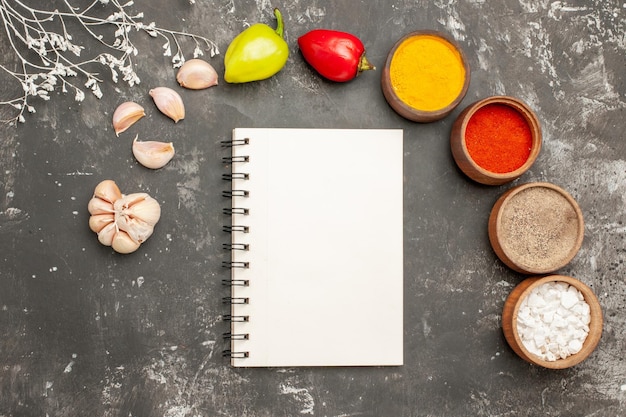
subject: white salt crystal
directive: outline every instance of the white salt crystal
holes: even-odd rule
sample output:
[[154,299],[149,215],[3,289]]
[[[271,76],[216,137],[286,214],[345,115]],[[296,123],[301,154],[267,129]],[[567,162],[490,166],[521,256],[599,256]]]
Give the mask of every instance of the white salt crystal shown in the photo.
[[528,306],[532,308],[542,307],[546,305],[546,301],[544,297],[543,298],[541,294],[535,293],[531,293],[528,297]]
[[561,315],[557,314],[555,314],[552,322],[552,326],[550,327],[557,328],[566,328],[567,326],[567,322]]
[[590,314],[590,306],[586,303],[582,303],[582,315],[587,316],[591,315]]
[[535,345],[535,346],[540,347],[544,346],[545,342],[545,340],[544,336],[541,331],[536,331],[534,335],[532,340],[534,341]]
[[580,316],[573,315],[569,315],[566,319],[569,325],[570,324],[572,326],[577,326],[582,325],[581,319]]
[[519,309],[517,318],[518,324],[528,324],[533,320],[530,316],[530,312],[528,308],[521,308]]
[[556,297],[551,298],[549,302],[550,306],[550,308],[555,310],[562,306],[561,305],[560,296],[556,296]]
[[577,295],[577,290],[573,287],[569,287],[575,291],[575,292],[569,290],[561,294],[561,305],[567,309],[571,309],[574,305],[576,305],[579,300],[578,296]]
[[552,322],[554,318],[554,313],[553,311],[549,311],[542,314],[541,317],[544,323],[548,324],[552,323]]
[[541,356],[544,354],[543,353],[534,343],[534,341],[530,340],[528,340],[527,344],[525,344],[526,349],[533,354],[538,355],[536,356]]
[[581,316],[583,313],[583,304],[579,303],[576,303],[571,309],[571,311],[575,313],[576,315]]
[[559,347],[558,343],[554,342],[550,343],[546,346],[548,351],[550,351],[554,352],[558,351]]
[[583,345],[581,341],[579,340],[571,340],[568,344],[568,349],[571,355],[579,352],[582,348]]

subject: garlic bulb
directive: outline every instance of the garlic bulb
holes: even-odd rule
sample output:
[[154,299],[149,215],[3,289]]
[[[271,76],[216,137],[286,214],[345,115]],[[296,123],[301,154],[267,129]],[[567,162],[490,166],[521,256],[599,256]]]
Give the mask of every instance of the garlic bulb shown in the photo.
[[137,141],[138,136],[136,136],[133,142],[132,149],[133,154],[139,163],[147,168],[158,169],[164,166],[173,158],[175,152],[172,142],[168,143],[155,141]]
[[117,107],[114,113],[112,122],[116,136],[125,131],[137,121],[145,115],[144,107],[132,101],[128,101],[121,104]]
[[215,69],[207,62],[196,58],[188,60],[182,65],[178,71],[176,78],[180,85],[185,88],[197,90],[211,87],[218,84],[218,75]]
[[142,243],[152,235],[154,227],[160,218],[161,213],[160,204],[146,193],[135,193],[127,195],[123,195],[114,181],[110,180],[104,180],[96,186],[92,199],[88,202],[88,210],[91,215],[89,221],[89,226],[92,231],[97,233],[99,242],[107,246],[111,246],[116,252],[124,254],[136,251]]
[[185,115],[185,110],[183,100],[178,93],[170,88],[166,87],[157,87],[149,91],[149,93],[157,107],[161,112],[172,119],[176,123],[180,120],[184,119]]

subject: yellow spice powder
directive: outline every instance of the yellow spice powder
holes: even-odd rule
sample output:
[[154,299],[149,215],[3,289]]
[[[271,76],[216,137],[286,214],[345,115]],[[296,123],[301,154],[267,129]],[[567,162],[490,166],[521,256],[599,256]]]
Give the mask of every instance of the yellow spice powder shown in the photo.
[[390,75],[391,83],[397,96],[408,105],[416,109],[424,111],[434,111],[442,109],[452,103],[460,94],[464,84],[466,74],[461,55],[455,47],[444,39],[430,35],[418,35],[410,38],[402,42],[397,49],[391,61],[390,68]]

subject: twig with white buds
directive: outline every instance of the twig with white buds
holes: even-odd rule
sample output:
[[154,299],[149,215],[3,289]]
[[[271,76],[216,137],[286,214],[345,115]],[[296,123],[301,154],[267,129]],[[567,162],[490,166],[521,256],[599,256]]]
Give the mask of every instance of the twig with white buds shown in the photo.
[[[0,69],[21,85],[23,94],[7,100],[0,98],[0,106],[12,109],[12,115],[0,121],[11,124],[25,123],[25,113],[35,113],[34,99],[50,100],[50,93],[59,87],[63,93],[72,92],[76,101],[84,101],[86,89],[99,99],[103,96],[100,85],[103,81],[98,74],[91,71],[90,66],[98,64],[109,68],[112,82],[117,83],[120,78],[131,87],[139,83],[140,79],[134,68],[133,59],[139,52],[130,38],[131,31],[142,31],[152,37],[164,38],[164,56],[171,56],[174,69],[182,66],[185,61],[180,39],[191,39],[194,43],[193,58],[203,56],[205,51],[212,57],[219,53],[217,45],[207,38],[189,33],[161,28],[153,22],[143,23],[143,13],[131,13],[132,0],[122,4],[119,0],[93,0],[91,4],[83,9],[73,6],[69,0],[63,0],[66,10],[44,10],[32,7],[19,0],[0,0],[0,20],[7,39],[18,61],[17,70],[0,63]],[[85,51],[90,50],[85,45],[75,42],[74,38],[95,41],[104,47],[103,51],[84,57]],[[71,20],[83,31],[76,37],[67,29]],[[105,19],[95,15],[98,7],[113,10]],[[111,26],[115,29],[112,38],[110,34]],[[195,4],[195,0],[189,0],[189,4]]]

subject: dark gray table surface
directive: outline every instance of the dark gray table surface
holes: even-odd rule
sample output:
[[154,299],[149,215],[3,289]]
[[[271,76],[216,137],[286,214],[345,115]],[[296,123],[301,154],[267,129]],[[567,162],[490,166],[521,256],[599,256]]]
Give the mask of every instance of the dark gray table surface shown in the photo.
[[[554,1],[288,1],[195,1],[136,0],[133,10],[145,12],[145,22],[204,35],[217,43],[221,54],[207,59],[220,73],[220,85],[201,92],[178,88],[169,59],[161,55],[162,40],[131,33],[139,51],[135,66],[142,83],[132,88],[104,77],[102,100],[89,95],[80,104],[57,90],[18,126],[1,127],[0,155],[0,416],[153,416],[176,417],[217,416],[626,416],[626,285],[625,281],[626,121],[626,6],[618,0]],[[221,211],[228,201],[221,197],[224,149],[219,145],[235,127],[401,128],[404,132],[404,330],[404,367],[344,368],[234,369],[222,357],[225,307],[221,299],[229,293],[220,283],[229,274],[220,264],[229,257],[221,248],[229,238],[220,227],[229,220]],[[531,181],[548,181],[567,189],[577,200],[585,216],[585,241],[574,261],[558,272],[584,281],[597,293],[606,319],[600,344],[589,359],[570,369],[555,371],[529,365],[513,353],[501,334],[501,312],[506,296],[523,277],[504,266],[493,253],[487,237],[487,217],[496,199],[511,186]],[[468,56],[472,70],[471,86],[460,107],[444,120],[428,124],[412,123],[395,114],[385,102],[380,87],[380,69],[392,44],[404,34],[417,29],[439,29],[456,38]],[[535,109],[545,134],[542,152],[532,169],[514,183],[491,187],[472,182],[455,167],[448,142],[452,121],[465,106],[484,97],[502,94],[518,97]],[[163,213],[152,237],[133,254],[123,256],[100,244],[88,227],[87,203],[97,182],[113,178],[125,193],[145,191],[161,202]],[[258,21],[274,25],[272,6],[282,9],[291,56],[285,68],[270,80],[232,86],[222,81],[224,52],[231,39],[247,25]],[[370,60],[380,68],[346,84],[326,83],[305,64],[297,48],[297,36],[319,27],[350,31],[364,40]],[[173,141],[177,154],[170,164],[155,172],[139,166],[129,150],[135,133],[145,140]],[[179,91],[187,107],[187,117],[176,125],[158,112],[148,95],[149,88],[166,85]],[[146,118],[117,138],[112,130],[111,117],[116,105],[130,99],[146,106]],[[16,63],[3,33],[0,37],[3,64]],[[0,89],[5,98],[20,90],[6,82]]]

